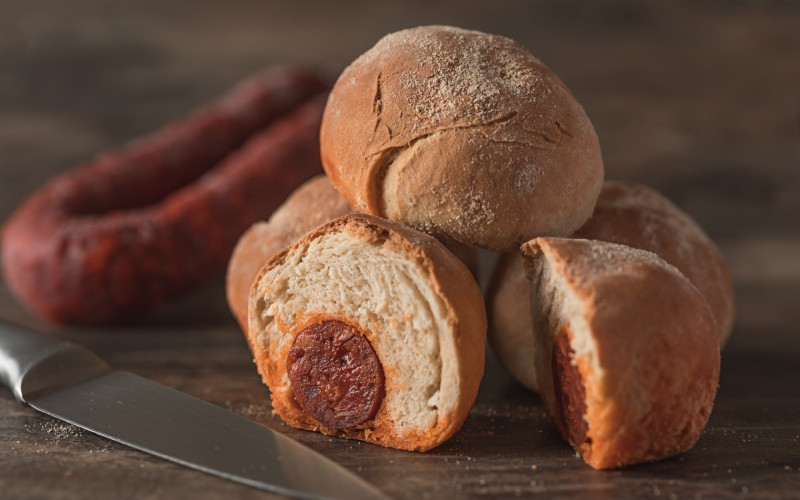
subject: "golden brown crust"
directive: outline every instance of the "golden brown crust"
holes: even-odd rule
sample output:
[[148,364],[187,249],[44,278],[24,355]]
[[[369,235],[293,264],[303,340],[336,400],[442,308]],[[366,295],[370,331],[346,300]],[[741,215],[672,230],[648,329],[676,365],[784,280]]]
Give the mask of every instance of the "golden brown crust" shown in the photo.
[[[584,460],[593,467],[604,469],[657,460],[688,450],[695,444],[711,412],[718,382],[720,361],[717,330],[710,309],[698,290],[675,268],[651,253],[616,244],[578,239],[539,238],[523,245],[526,267],[532,278],[532,308],[551,300],[541,295],[556,287],[565,295],[549,314],[549,324],[540,314],[535,320],[537,353],[550,353],[560,325],[569,325],[571,333],[570,344],[576,353],[574,361],[584,382],[589,445],[579,448]],[[557,411],[550,355],[537,366],[540,395],[548,412],[553,416]],[[541,271],[544,264],[552,270],[551,278]],[[541,281],[551,279],[549,286]]]
[[254,224],[241,236],[230,257],[226,277],[226,295],[229,306],[242,330],[246,330],[248,322],[247,313],[250,288],[255,276],[267,260],[278,251],[295,242],[308,232],[331,220],[354,211],[333,187],[325,175],[318,175],[297,188],[266,222],[262,221]]
[[533,328],[530,307],[530,284],[526,277],[521,252],[510,252],[500,255],[492,274],[486,296],[489,327],[488,340],[497,359],[518,382],[531,391],[537,391],[536,372],[534,364],[535,352],[533,341]]
[[524,47],[504,37],[444,26],[425,26],[389,34],[344,70],[329,97],[321,128],[321,151],[323,164],[334,185],[360,212],[387,217],[440,237],[505,252],[536,235],[569,235],[589,217],[602,184],[603,168],[598,139],[588,117],[564,84]]
[[[450,437],[461,427],[474,402],[483,372],[486,319],[480,292],[468,269],[436,239],[409,228],[378,218],[360,214],[341,217],[309,233],[301,240],[275,254],[260,271],[251,290],[249,315],[250,321],[247,338],[260,374],[271,390],[274,410],[291,426],[407,450],[424,451],[439,445]],[[286,360],[291,342],[284,342],[282,352],[270,352],[258,319],[270,307],[269,298],[271,291],[259,283],[268,272],[282,266],[296,255],[304,252],[312,242],[335,233],[345,233],[353,238],[375,243],[416,263],[424,269],[428,279],[445,306],[447,323],[450,329],[440,341],[442,389],[448,388],[452,393],[439,396],[441,403],[437,422],[428,429],[406,431],[401,424],[391,419],[383,404],[373,420],[351,429],[340,430],[326,427],[304,412],[291,395],[291,389],[286,382]],[[344,315],[341,311],[331,308],[323,311],[296,311],[293,324],[277,325],[282,334],[291,338],[311,323],[333,319],[358,327],[372,344],[381,360],[385,376],[386,401],[397,387],[393,385],[395,367],[389,364],[376,341],[376,336],[383,333],[374,330],[374,325],[361,325],[357,319]]]
[[734,296],[732,282],[722,254],[703,230],[692,218],[660,193],[646,186],[629,182],[614,181],[605,183],[593,215],[572,237],[594,239],[622,244],[654,252],[666,261],[679,269],[701,292],[711,308],[718,326],[721,346],[725,345],[733,327],[734,319]]
[[[651,188],[635,183],[615,181],[606,181],[592,216],[572,237],[612,242],[650,251],[676,267],[698,288],[710,306],[719,330],[720,347],[724,346],[731,332],[734,318],[734,296],[731,280],[722,255],[700,226],[672,202]],[[532,321],[528,310],[530,287],[524,273],[521,256],[517,251],[500,256],[487,295],[487,305],[490,324],[489,339],[495,354],[516,380],[529,389],[536,391],[535,372],[533,366]]]

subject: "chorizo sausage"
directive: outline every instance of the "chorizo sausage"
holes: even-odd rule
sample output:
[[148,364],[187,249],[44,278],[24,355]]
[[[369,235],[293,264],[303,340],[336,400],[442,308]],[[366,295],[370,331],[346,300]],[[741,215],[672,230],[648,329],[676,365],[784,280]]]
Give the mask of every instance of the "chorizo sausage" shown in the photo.
[[6,280],[17,297],[32,310],[52,322],[93,324],[121,321],[155,307],[203,283],[223,270],[238,236],[255,221],[266,218],[294,188],[320,171],[318,133],[327,85],[316,75],[298,68],[279,67],[247,80],[216,102],[184,120],[169,125],[151,135],[95,159],[56,178],[28,198],[12,215],[3,228],[2,263]]
[[308,413],[322,424],[334,429],[349,429],[374,418],[384,397],[384,375],[382,366],[369,340],[349,324],[335,320],[328,320],[305,327],[295,338],[287,359],[288,374],[296,401]]
[[561,429],[562,435],[567,436],[570,444],[578,450],[587,441],[588,425],[584,416],[586,411],[584,382],[577,367],[572,364],[574,352],[571,347],[566,332],[555,336],[552,352],[552,368],[557,407],[554,420]]

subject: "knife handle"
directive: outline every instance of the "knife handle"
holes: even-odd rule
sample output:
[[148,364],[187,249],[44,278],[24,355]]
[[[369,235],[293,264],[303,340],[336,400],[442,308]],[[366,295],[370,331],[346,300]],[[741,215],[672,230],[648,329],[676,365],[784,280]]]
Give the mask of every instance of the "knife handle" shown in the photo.
[[110,367],[100,358],[90,351],[75,344],[50,338],[4,321],[0,321],[0,381],[11,390],[17,400],[24,402],[37,394],[110,371]]

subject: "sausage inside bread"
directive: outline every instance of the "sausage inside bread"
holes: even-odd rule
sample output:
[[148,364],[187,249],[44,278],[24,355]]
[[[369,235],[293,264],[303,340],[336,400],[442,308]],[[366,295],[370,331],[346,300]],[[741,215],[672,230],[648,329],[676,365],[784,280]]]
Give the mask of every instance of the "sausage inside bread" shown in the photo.
[[465,265],[434,238],[391,222],[366,215],[347,215],[326,224],[271,258],[260,271],[250,292],[248,340],[264,382],[269,386],[274,410],[291,426],[407,450],[425,451],[441,444],[461,427],[475,399],[483,371],[486,325],[485,311],[478,286]]
[[[618,181],[606,181],[597,202],[593,215],[572,237],[612,242],[653,252],[677,268],[696,286],[710,306],[718,328],[720,347],[724,346],[730,335],[734,320],[734,295],[731,279],[722,254],[702,228],[685,212],[656,190],[641,184]],[[487,296],[488,317],[490,322],[489,339],[496,356],[514,378],[533,391],[537,390],[536,373],[530,360],[534,358],[533,327],[529,308],[530,286],[524,274],[522,255],[517,251],[501,255],[493,275]]]
[[606,469],[662,459],[690,449],[696,442],[710,414],[718,385],[720,358],[717,329],[709,307],[698,290],[675,268],[649,252],[611,243],[578,239],[538,238],[522,246],[526,270],[531,280],[531,304],[534,325],[535,363],[540,396],[546,410],[562,435],[593,468]]

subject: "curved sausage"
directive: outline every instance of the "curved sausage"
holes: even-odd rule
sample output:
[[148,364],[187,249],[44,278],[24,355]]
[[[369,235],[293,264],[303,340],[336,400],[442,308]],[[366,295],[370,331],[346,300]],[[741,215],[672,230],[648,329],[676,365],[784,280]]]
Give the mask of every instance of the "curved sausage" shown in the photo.
[[383,370],[380,362],[368,339],[355,328],[348,324],[337,320],[327,320],[307,327],[296,336],[287,359],[287,369],[295,399],[306,412],[327,427],[342,430],[352,428],[374,418],[385,395]]
[[326,86],[318,76],[297,68],[280,67],[251,78],[224,97],[185,120],[173,123],[149,136],[93,160],[58,177],[30,196],[14,213],[3,228],[2,263],[6,280],[19,299],[35,312],[52,321],[63,323],[100,323],[121,321],[157,306],[207,281],[222,270],[239,235],[254,222],[267,217],[295,187],[320,171],[318,136]]

